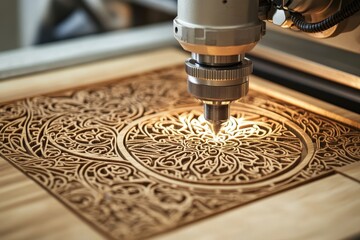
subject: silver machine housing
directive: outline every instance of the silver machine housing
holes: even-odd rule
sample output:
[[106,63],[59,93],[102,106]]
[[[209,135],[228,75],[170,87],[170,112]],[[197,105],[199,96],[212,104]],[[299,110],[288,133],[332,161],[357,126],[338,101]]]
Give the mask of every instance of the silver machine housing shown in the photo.
[[245,58],[245,53],[252,49],[265,33],[265,23],[259,19],[258,15],[259,7],[259,1],[247,0],[178,0],[178,15],[174,22],[174,31],[175,37],[184,49],[192,53],[191,58],[186,61],[186,71],[188,75],[188,92],[204,103],[204,118],[211,123],[215,134],[219,131],[222,123],[228,120],[230,113],[230,103],[243,97],[247,94],[249,87],[249,77],[252,72],[252,62]]
[[174,33],[175,37],[186,51],[191,52],[191,58],[185,62],[188,79],[188,92],[204,103],[204,117],[211,123],[215,134],[219,131],[222,123],[228,120],[230,113],[230,103],[246,96],[249,88],[249,77],[252,72],[252,62],[245,58],[245,54],[254,48],[266,31],[265,20],[285,28],[304,31],[312,37],[321,38],[327,38],[347,29],[346,20],[340,28],[340,22],[359,11],[359,3],[355,0],[348,4],[349,0],[178,0],[178,15],[174,22]]

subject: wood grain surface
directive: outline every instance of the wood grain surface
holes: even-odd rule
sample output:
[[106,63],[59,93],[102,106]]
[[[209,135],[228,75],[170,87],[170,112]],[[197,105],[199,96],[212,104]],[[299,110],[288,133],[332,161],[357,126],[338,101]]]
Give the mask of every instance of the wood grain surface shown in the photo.
[[360,219],[360,184],[340,175],[335,175],[326,178],[268,198],[259,201],[212,218],[199,222],[187,227],[166,234],[155,239],[159,240],[174,239],[172,240],[189,239],[283,239],[342,239],[355,236],[359,233]]
[[[238,239],[239,235],[247,239],[261,239],[265,237],[275,239],[285,239],[298,237],[298,239],[335,239],[348,237],[358,233],[360,210],[358,201],[360,192],[359,183],[345,176],[338,174],[300,187],[245,206],[169,233],[160,237],[162,239],[184,239],[184,237],[210,239],[230,238]],[[0,236],[4,239],[77,239],[101,239],[101,236],[56,200],[48,193],[3,160],[0,160],[0,222],[5,223],[0,225]],[[172,49],[142,54],[122,59],[116,59],[58,70],[0,82],[0,102],[5,102],[25,97],[102,82],[153,69],[166,67],[183,62],[186,55]],[[285,93],[289,95],[289,102],[293,103],[311,111],[319,112],[339,121],[358,127],[359,115],[347,111],[252,76],[251,88],[257,91],[264,92],[275,97]],[[349,168],[343,172],[351,172],[348,176],[358,176],[360,171],[359,167]]]
[[55,240],[70,239],[87,239],[92,240],[105,239],[99,233],[86,224],[43,189],[17,169],[12,166],[7,162],[0,158],[0,239],[51,239]]
[[[341,174],[347,177],[352,179],[353,180],[358,181],[360,184],[360,163],[358,162],[356,163],[350,164],[350,165],[338,168],[336,168],[336,171]],[[360,148],[359,146],[358,148]]]

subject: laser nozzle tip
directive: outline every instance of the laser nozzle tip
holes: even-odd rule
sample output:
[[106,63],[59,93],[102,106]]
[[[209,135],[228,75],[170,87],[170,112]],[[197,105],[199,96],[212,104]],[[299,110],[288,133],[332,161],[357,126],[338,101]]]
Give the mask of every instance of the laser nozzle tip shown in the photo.
[[213,133],[217,136],[220,131],[222,126],[220,122],[215,122],[217,123],[212,123],[212,129]]

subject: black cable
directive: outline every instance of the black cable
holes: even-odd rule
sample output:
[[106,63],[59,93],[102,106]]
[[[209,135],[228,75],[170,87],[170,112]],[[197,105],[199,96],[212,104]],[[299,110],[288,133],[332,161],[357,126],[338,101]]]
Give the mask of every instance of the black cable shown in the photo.
[[340,23],[340,22],[353,15],[360,10],[360,0],[355,0],[346,6],[341,10],[329,17],[319,22],[315,23],[311,23],[305,22],[305,20],[303,16],[299,13],[290,13],[291,15],[291,19],[296,27],[298,27],[301,31],[311,33],[321,32],[331,28],[332,27]]

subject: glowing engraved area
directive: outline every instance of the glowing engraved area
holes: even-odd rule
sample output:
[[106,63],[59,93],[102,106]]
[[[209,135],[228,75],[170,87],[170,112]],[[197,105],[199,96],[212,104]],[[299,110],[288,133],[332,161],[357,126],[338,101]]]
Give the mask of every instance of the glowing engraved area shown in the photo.
[[235,112],[216,137],[202,115],[200,110],[186,109],[185,110],[173,111],[155,115],[139,120],[125,130],[124,137],[121,141],[132,159],[147,169],[160,175],[169,178],[191,183],[204,184],[247,184],[266,180],[295,167],[302,159],[305,150],[303,141],[295,131],[285,123],[265,114],[260,114],[255,111],[239,109]]

